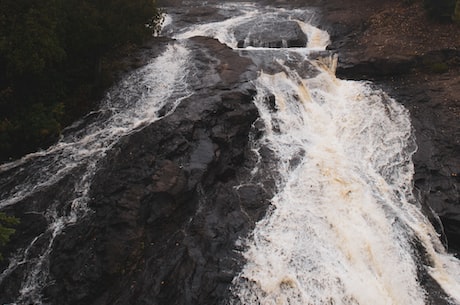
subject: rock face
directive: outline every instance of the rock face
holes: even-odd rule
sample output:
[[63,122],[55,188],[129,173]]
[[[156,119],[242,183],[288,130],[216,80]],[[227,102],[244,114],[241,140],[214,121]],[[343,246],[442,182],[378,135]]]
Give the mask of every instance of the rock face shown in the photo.
[[[92,182],[89,206],[93,212],[74,225],[68,227],[54,240],[49,263],[49,276],[42,298],[51,304],[215,304],[229,298],[229,285],[241,266],[241,255],[235,247],[236,239],[244,237],[265,213],[272,195],[266,185],[273,183],[269,175],[265,175],[262,164],[256,177],[251,172],[258,160],[251,150],[250,138],[257,136],[252,127],[258,117],[258,112],[252,101],[256,93],[251,82],[258,75],[251,59],[244,57],[213,39],[201,37],[189,39],[187,47],[191,52],[194,65],[187,81],[194,93],[183,101],[172,114],[120,140],[98,165],[98,171]],[[25,221],[33,221],[34,226],[21,225],[6,252],[9,256],[16,247],[25,247],[34,237],[47,231],[47,220],[42,215],[48,201],[57,200],[66,189],[64,181],[39,194],[34,203],[25,199],[24,204],[15,204],[10,211]],[[16,299],[24,271],[17,267],[10,280],[2,282],[0,302],[9,304]]]
[[[436,213],[431,217],[433,222],[445,239],[449,250],[460,257],[460,163],[459,155],[460,149],[460,102],[460,45],[458,24],[437,23],[429,19],[423,8],[422,1],[336,0],[264,0],[266,4],[294,7],[314,6],[320,9],[320,18],[317,23],[329,32],[332,41],[328,48],[339,53],[338,77],[356,80],[372,80],[409,109],[417,140],[418,150],[414,157],[415,169],[416,173],[414,178],[415,186],[428,214]],[[443,224],[438,223],[438,215]]]
[[[45,300],[52,304],[87,305],[124,304],[221,304],[228,298],[228,287],[239,269],[242,260],[235,242],[246,235],[266,212],[272,194],[274,177],[269,172],[270,164],[258,164],[259,170],[255,177],[251,172],[258,161],[251,149],[251,138],[257,138],[263,126],[258,120],[257,110],[252,102],[255,92],[251,82],[257,76],[253,60],[240,55],[212,38],[194,37],[188,44],[196,64],[188,80],[195,93],[183,101],[171,115],[122,139],[98,165],[100,169],[94,178],[89,206],[94,211],[79,223],[69,227],[54,242],[50,260],[50,278],[43,292]],[[367,28],[365,22],[374,9],[380,10],[384,4],[378,0],[328,1],[270,1],[265,3],[305,6],[316,5],[331,10],[324,18],[328,25],[336,29],[332,36],[335,43],[330,47],[340,52],[342,60],[338,70],[341,76],[356,79],[374,79],[411,110],[420,152],[415,155],[416,173],[415,182],[429,214],[431,208],[440,215],[450,248],[454,251],[460,249],[459,164],[458,99],[458,61],[451,51],[441,51],[443,57],[436,52],[421,56],[395,55],[388,57],[353,47],[354,39],[363,35]],[[35,199],[27,198],[7,211],[23,219],[5,255],[12,255],[15,249],[29,245],[34,237],[46,232],[51,215],[42,214],[48,204],[58,202],[66,191],[66,180],[39,193]],[[269,26],[281,28],[282,39],[274,38],[266,24],[251,27],[247,24],[240,28],[239,40],[242,45],[277,47],[306,45],[307,40],[295,22],[274,22]],[[16,298],[24,267],[19,267],[0,287],[0,304],[12,303]],[[195,10],[182,22],[191,23],[206,18],[217,18],[215,9]],[[432,74],[428,69],[439,60],[452,60],[448,71]],[[278,72],[276,65],[268,61],[254,63],[271,73]],[[420,271],[424,286],[432,286],[434,291],[440,290],[429,276]],[[437,299],[431,295],[428,303],[437,305],[446,303],[441,293]],[[314,73],[314,68],[303,62],[304,73]],[[270,161],[270,150],[264,149],[259,153]],[[293,57],[291,64],[300,64]],[[3,261],[2,270],[8,268]],[[250,29],[250,35],[242,34]]]
[[442,225],[439,230],[445,237],[448,248],[459,256],[460,246],[460,195],[459,191],[460,185],[459,175],[460,171],[459,153],[460,149],[460,130],[458,124],[460,109],[459,100],[460,84],[458,76],[460,71],[459,67],[451,67],[450,71],[421,78],[420,75],[406,75],[387,82],[392,88],[392,94],[410,110],[417,140],[418,150],[413,159],[416,167],[415,186],[420,192],[420,196],[424,203],[430,207],[440,218]]
[[[198,62],[196,79],[197,93],[182,102],[173,114],[121,141],[104,161],[94,181],[90,205],[95,213],[82,224],[69,228],[55,245],[51,262],[51,275],[56,277],[55,283],[46,289],[46,296],[56,304],[214,304],[225,298],[240,257],[234,251],[234,241],[246,233],[265,212],[269,194],[261,187],[248,182],[248,175],[254,164],[248,141],[252,123],[257,119],[257,111],[252,102],[254,92],[248,81],[255,76],[250,60],[240,57],[230,49],[211,39],[195,37],[192,48],[195,58]],[[215,90],[221,86],[231,87],[231,90]],[[236,71],[227,67],[239,67]],[[238,186],[246,182],[244,187]]]
[[409,109],[417,140],[418,150],[414,157],[416,174],[414,178],[416,190],[420,193],[420,199],[426,206],[427,214],[434,212],[443,223],[439,223],[436,215],[431,217],[440,234],[444,235],[448,249],[459,256],[460,246],[460,181],[459,177],[460,165],[459,155],[460,147],[459,136],[460,90],[460,41],[452,38],[458,36],[458,26],[447,24],[437,24],[427,19],[422,6],[418,2],[408,5],[395,1],[382,2],[361,0],[354,2],[354,5],[368,7],[355,16],[350,16],[350,10],[342,3],[330,1],[328,5],[335,8],[335,13],[325,16],[329,24],[341,24],[332,33],[335,42],[329,47],[341,53],[337,72],[340,77],[358,80],[372,80]]
[[250,22],[244,23],[239,26],[235,29],[235,37],[238,42],[238,47],[241,48],[250,46],[255,47],[281,48],[282,47],[305,47],[308,41],[307,37],[300,27],[298,23],[294,21],[277,20],[273,20],[258,22],[255,20],[251,20]]

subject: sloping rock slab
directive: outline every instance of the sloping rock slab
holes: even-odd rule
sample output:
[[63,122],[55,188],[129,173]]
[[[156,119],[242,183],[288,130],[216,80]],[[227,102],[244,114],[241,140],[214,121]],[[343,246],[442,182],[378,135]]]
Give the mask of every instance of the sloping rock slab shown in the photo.
[[136,304],[220,304],[227,298],[231,281],[241,268],[242,257],[235,245],[237,239],[245,236],[265,212],[272,194],[263,184],[269,183],[267,176],[254,178],[257,184],[251,182],[251,171],[258,160],[251,150],[250,135],[258,113],[252,101],[256,93],[251,82],[257,74],[250,58],[238,57],[238,53],[212,39],[200,37],[189,40],[188,44],[195,67],[188,76],[195,93],[183,101],[172,114],[130,136],[123,138],[100,164],[100,169],[93,181],[90,205],[95,212],[83,222],[67,229],[64,235],[57,240],[53,250],[50,273],[57,280],[46,288],[45,297],[53,304],[81,305]]
[[277,48],[290,47],[305,47],[308,41],[307,35],[302,30],[297,22],[286,20],[269,20],[271,19],[258,22],[251,21],[246,23],[244,23],[237,27],[234,34],[238,42],[238,47],[242,48],[250,46],[255,47]]

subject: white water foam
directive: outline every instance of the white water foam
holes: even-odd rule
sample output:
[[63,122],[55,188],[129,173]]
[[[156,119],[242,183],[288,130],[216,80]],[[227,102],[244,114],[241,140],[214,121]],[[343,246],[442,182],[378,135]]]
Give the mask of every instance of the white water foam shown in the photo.
[[[256,83],[259,94],[255,102],[267,129],[260,145],[269,147],[275,154],[278,162],[275,166],[281,178],[278,182],[278,192],[271,202],[274,207],[246,241],[247,249],[244,253],[247,263],[239,276],[234,279],[233,291],[242,304],[425,304],[426,293],[418,281],[418,269],[421,263],[415,248],[415,243],[421,243],[432,263],[425,267],[451,298],[451,302],[459,302],[460,280],[459,261],[445,252],[436,232],[421,212],[412,194],[413,165],[411,158],[416,149],[407,109],[367,83],[338,80],[335,76],[336,58],[330,57],[313,63],[322,72],[312,79],[302,79],[297,72],[285,66],[285,72],[272,75],[262,73]],[[271,10],[259,14],[252,10],[244,10],[238,17],[208,24],[201,24],[185,30],[175,37],[181,39],[200,35],[213,37],[236,50],[238,45],[232,30],[243,22],[273,18],[278,12]],[[310,40],[307,47],[275,50],[289,59],[289,52],[295,52],[308,60],[309,51],[324,50],[329,42],[329,35],[308,23],[307,19],[294,18]],[[301,15],[298,11],[281,10],[280,18]],[[266,101],[271,95],[275,96],[277,111],[273,111]],[[249,47],[246,52],[265,49]]]
[[[339,80],[322,64],[316,64],[323,72],[311,79],[301,79],[297,73],[285,66],[285,71],[274,75],[261,74],[257,82],[258,96],[255,102],[266,125],[266,133],[262,143],[274,151],[279,160],[276,166],[281,178],[278,182],[278,192],[272,200],[274,210],[259,223],[247,243],[248,250],[243,254],[248,261],[242,272],[234,281],[234,291],[242,304],[425,304],[425,292],[418,281],[417,267],[419,263],[414,248],[414,240],[418,240],[426,250],[433,262],[428,270],[452,298],[459,302],[458,293],[460,286],[459,262],[445,252],[434,229],[413,202],[412,191],[413,166],[411,159],[415,147],[408,112],[400,105],[381,92],[364,83]],[[273,111],[265,104],[269,95],[275,95],[277,111]]]
[[[47,246],[30,251],[35,246],[37,239],[27,248],[22,250],[11,259],[9,265],[0,276],[0,282],[4,280],[19,266],[27,265],[17,304],[41,304],[40,291],[48,278],[49,256],[55,239],[65,227],[77,221],[90,211],[87,205],[92,180],[97,170],[98,161],[117,143],[119,139],[172,113],[181,101],[192,94],[189,90],[186,80],[188,66],[189,50],[178,44],[171,44],[161,55],[144,67],[139,69],[127,77],[110,92],[102,103],[100,110],[89,115],[91,122],[84,120],[71,126],[61,141],[47,150],[28,155],[20,160],[0,166],[0,172],[10,172],[9,179],[18,180],[24,178],[8,193],[2,194],[0,208],[14,204],[57,183],[70,175],[79,175],[73,179],[74,187],[73,192],[69,192],[69,202],[59,207],[51,202],[45,214],[50,222],[47,232],[38,237]],[[31,163],[36,170],[29,169],[30,173],[24,177],[24,170]]]
[[[223,21],[219,21],[195,25],[181,30],[172,37],[178,39],[185,39],[197,36],[203,36],[212,37],[216,39],[220,42],[234,49],[238,49],[238,43],[234,32],[237,27],[245,23],[250,23],[254,24],[260,22],[274,21],[286,18],[294,21],[299,24],[300,28],[308,36],[308,43],[306,47],[310,50],[323,50],[330,42],[328,33],[313,26],[309,23],[315,14],[311,11],[297,9],[297,10],[274,9],[266,7],[263,14],[260,13],[261,8],[252,3],[227,3],[218,7],[225,12],[233,12],[234,16]],[[266,49],[268,48],[251,48],[244,49]]]
[[[381,92],[364,83],[338,80],[334,75],[334,66],[327,61],[314,63],[322,73],[310,79],[300,77],[297,72],[285,66],[284,71],[273,75],[261,73],[256,85],[259,93],[255,102],[266,127],[266,132],[259,145],[271,148],[277,160],[274,166],[280,178],[277,184],[278,192],[272,200],[273,208],[245,242],[247,249],[244,253],[247,263],[239,276],[234,279],[233,291],[241,304],[386,304],[425,304],[425,292],[418,281],[417,270],[420,263],[413,242],[419,243],[426,251],[431,263],[426,268],[452,299],[460,305],[460,265],[458,260],[446,253],[433,228],[415,203],[412,194],[413,165],[410,158],[415,150],[408,113],[404,108]],[[119,137],[133,131],[126,124],[136,129],[158,118],[147,108],[137,112],[128,106],[144,99],[143,90],[136,91],[125,96],[139,96],[121,103],[112,95],[100,112],[94,114],[97,118],[93,132],[70,133],[61,143],[47,151],[31,155],[20,161],[0,167],[0,172],[21,167],[32,159],[49,158],[59,152],[69,157],[61,164],[57,156],[49,174],[46,168],[30,179],[31,184],[38,180],[35,188],[26,183],[0,201],[0,207],[12,204],[59,180],[77,166],[86,166],[85,160],[102,155]],[[226,3],[219,7],[224,10],[240,11],[239,16],[225,21],[198,25],[184,30],[174,37],[184,39],[197,35],[211,36],[236,49],[237,43],[232,30],[240,23],[269,16],[295,19],[310,39],[306,49],[276,50],[281,54],[294,51],[309,60],[307,49],[322,50],[328,44],[329,35],[309,25],[307,14],[299,10],[267,9],[261,16],[255,5],[239,3],[230,5]],[[168,98],[178,96],[177,101],[189,94],[180,76],[186,74],[175,63],[186,64],[186,53],[176,48],[169,57],[162,57],[158,72],[158,85],[147,87],[146,101],[158,86],[165,86]],[[89,163],[83,183],[75,186],[75,207],[85,207],[87,193],[97,163]],[[21,304],[31,299],[41,283],[34,268],[23,286]],[[57,215],[49,233],[60,227],[61,221],[72,222],[76,217]],[[172,86],[160,81],[165,78],[163,70],[169,71],[176,66]],[[15,262],[25,263],[30,260],[28,248]],[[266,98],[275,95],[276,111],[266,105]],[[46,267],[47,261],[43,260],[36,264]],[[143,77],[134,78],[134,82],[142,82]],[[133,87],[129,85],[124,87],[127,92]],[[115,96],[125,97],[122,91]]]
[[194,26],[181,33],[175,34],[173,38],[180,39],[185,39],[197,36],[203,36],[212,37],[218,40],[222,43],[227,45],[232,48],[236,48],[238,43],[232,31],[227,30],[241,23],[249,21],[254,14],[254,12],[246,12],[238,17],[233,18],[223,21],[210,23]]
[[186,72],[188,52],[182,45],[171,45],[162,55],[124,79],[121,83],[108,93],[99,110],[89,115],[95,117],[94,121],[78,130],[87,121],[77,122],[69,128],[71,132],[63,131],[67,134],[55,145],[46,150],[30,154],[17,161],[1,165],[0,173],[16,168],[21,173],[21,166],[31,161],[44,163],[39,169],[13,188],[9,194],[3,194],[0,203],[0,208],[13,204],[46,187],[54,184],[61,179],[74,168],[87,162],[94,163],[122,137],[141,127],[149,124],[162,117],[158,112],[168,103],[172,103],[166,115],[173,111],[180,101],[191,94],[187,88],[186,79]]

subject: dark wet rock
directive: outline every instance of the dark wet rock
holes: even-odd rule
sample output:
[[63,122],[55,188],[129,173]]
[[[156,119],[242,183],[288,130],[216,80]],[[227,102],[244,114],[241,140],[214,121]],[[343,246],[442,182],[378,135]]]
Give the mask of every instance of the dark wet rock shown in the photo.
[[[184,172],[179,165],[169,160],[165,160],[161,162],[161,163],[155,173],[152,177],[152,184],[148,187],[152,192],[159,193],[166,193],[172,195],[178,194],[182,192],[186,186],[186,177]],[[205,165],[208,163],[201,163]],[[192,154],[192,159],[194,157]],[[197,157],[200,158],[200,155]]]
[[[438,228],[438,232],[442,234],[450,251],[458,253],[460,249],[459,236],[460,216],[460,195],[458,191],[460,184],[458,177],[460,166],[458,155],[460,148],[459,138],[460,132],[458,125],[453,122],[458,121],[459,106],[456,95],[460,87],[455,78],[458,74],[458,68],[451,67],[451,71],[440,74],[431,74],[424,76],[426,72],[419,72],[385,80],[381,83],[384,88],[399,101],[403,103],[410,111],[417,141],[418,150],[414,156],[415,172],[414,181],[422,199],[430,210],[434,211],[438,217],[432,218],[432,223]],[[442,226],[437,223],[438,219],[442,221]]]
[[[416,136],[418,150],[414,157],[415,169],[415,185],[424,204],[426,213],[447,243],[449,250],[458,255],[460,248],[459,236],[460,220],[460,182],[457,175],[460,170],[459,154],[460,148],[460,131],[458,123],[459,116],[460,64],[459,41],[450,39],[452,33],[458,33],[458,28],[452,25],[436,24],[427,21],[421,6],[416,3],[405,6],[398,2],[381,2],[366,0],[360,0],[345,4],[339,1],[328,1],[329,10],[323,19],[330,25],[333,42],[328,48],[339,52],[339,64],[336,72],[340,77],[358,80],[376,80],[381,87],[409,109]],[[350,4],[365,8],[354,14]],[[431,216],[432,209],[437,216]],[[443,224],[438,224],[439,218]]]
[[[30,258],[41,254],[43,247],[46,247],[45,239],[43,235],[46,231],[48,226],[48,222],[45,216],[41,213],[33,211],[33,208],[22,206],[14,206],[14,208],[8,209],[5,210],[8,215],[13,215],[19,219],[20,219],[20,223],[14,227],[16,233],[12,235],[10,241],[6,246],[2,248],[2,254],[6,257],[10,257],[15,254],[16,250],[19,249],[29,247]],[[3,281],[0,285],[0,292],[10,292],[8,293],[0,293],[0,304],[9,304],[14,302],[16,298],[24,276],[27,272],[26,266],[25,264],[11,271],[10,276],[8,281]],[[0,270],[5,271],[8,267],[8,260],[0,261]],[[37,238],[33,244],[32,242],[36,236]]]
[[[198,57],[198,66],[196,67],[196,71],[207,70],[210,68],[208,63],[215,63],[215,65],[206,77],[214,78],[211,82],[219,83],[218,86],[238,86],[247,81],[256,78],[256,68],[251,59],[243,57],[229,47],[212,38],[199,36],[189,39],[195,44],[194,46],[196,57]],[[195,79],[201,83],[199,86],[207,85],[207,82],[200,79]],[[204,44],[207,48],[202,48]]]
[[[226,298],[231,281],[241,267],[241,258],[235,241],[246,234],[267,211],[268,201],[275,187],[272,168],[274,153],[267,147],[260,148],[257,155],[250,148],[250,138],[258,139],[264,127],[251,100],[256,93],[251,83],[256,76],[256,69],[243,50],[238,53],[210,38],[194,37],[188,45],[197,64],[188,78],[196,93],[182,102],[173,114],[121,140],[98,165],[101,169],[94,179],[89,203],[93,212],[79,223],[69,227],[55,240],[50,265],[50,275],[43,293],[49,304],[140,304],[219,304]],[[339,1],[265,0],[266,4],[306,6],[314,3],[325,9],[326,29],[337,29],[332,33],[333,45],[329,48],[340,53],[339,73],[355,79],[379,79],[381,85],[410,109],[416,132],[419,149],[414,159],[416,167],[415,183],[431,221],[436,224],[438,219],[431,209],[439,215],[451,250],[460,249],[459,174],[458,154],[459,148],[458,119],[458,96],[451,92],[460,92],[454,69],[427,82],[425,73],[441,62],[452,59],[450,53],[436,52],[421,58],[396,55],[388,58],[363,51],[350,56],[355,39],[367,28],[367,12],[379,9],[386,1]],[[50,203],[58,205],[72,183],[62,182],[5,210],[23,219],[5,254],[10,256],[15,249],[29,244],[35,236],[45,233],[49,220],[43,212]],[[189,10],[186,6],[194,3],[180,1],[159,1],[164,5],[179,5],[174,17],[185,18],[181,25],[221,18],[219,12],[201,3]],[[21,264],[0,288],[0,303],[13,303],[27,266]],[[420,264],[419,279],[429,293],[427,304],[446,304],[445,294]],[[267,73],[281,73],[284,69],[269,61],[256,63]],[[315,70],[310,64],[293,60],[288,65],[302,64],[303,77],[314,76]],[[45,238],[38,240],[31,251],[37,254],[44,245]],[[282,40],[271,42],[270,33],[260,33],[268,43],[277,46]],[[139,66],[151,56],[137,58],[131,66]],[[430,264],[419,245],[420,261]],[[265,102],[276,112],[274,99],[269,97]],[[255,163],[260,167],[255,177],[250,175]],[[448,83],[450,89],[446,90],[440,83]],[[298,166],[295,158],[289,166]],[[291,23],[291,33],[298,31]],[[449,70],[456,63],[449,60]],[[1,184],[0,190],[12,187]]]
[[340,58],[336,76],[340,77],[359,80],[366,79],[371,79],[375,80],[403,75],[414,74],[418,72],[433,74],[447,72],[450,66],[460,66],[460,51],[456,50],[447,49],[443,50],[435,50],[422,55],[396,55],[382,57],[377,54],[371,54],[363,56],[361,52],[346,52]]
[[348,53],[345,57],[341,57],[337,71],[337,76],[350,79],[355,79],[359,80],[366,79],[376,79],[384,77],[400,75],[410,73],[412,69],[416,67],[417,62],[416,58],[408,56],[400,56],[396,55],[388,58],[363,58],[361,54],[352,55]]
[[[292,52],[286,51],[280,54],[277,50],[254,50],[248,51],[244,50],[240,50],[240,55],[250,57],[259,68],[261,70],[265,73],[270,74],[284,73],[288,74],[292,72],[298,73],[301,78],[312,78],[319,74],[318,70],[309,60],[305,60],[304,56],[296,52]],[[326,51],[324,52],[318,52],[310,54],[312,59],[319,58],[327,58],[331,56],[331,52]],[[280,59],[281,61],[284,64],[280,64]]]
[[451,305],[452,303],[446,295],[444,291],[438,282],[431,277],[426,271],[426,266],[432,266],[432,262],[430,256],[426,251],[422,245],[422,242],[418,240],[413,240],[412,243],[417,251],[415,254],[417,257],[417,261],[421,263],[417,265],[417,270],[418,280],[423,288],[428,292],[425,297],[425,304],[430,305]]
[[300,27],[298,23],[294,21],[274,20],[266,20],[262,21],[252,20],[246,23],[239,25],[235,30],[235,37],[238,42],[238,47],[242,48],[250,46],[255,47],[280,48],[285,47],[305,47],[308,41],[307,37]]
[[[265,213],[271,193],[260,185],[246,184],[256,160],[250,148],[249,140],[252,126],[258,115],[252,100],[256,93],[249,82],[256,75],[251,60],[243,57],[212,39],[199,37],[193,39],[190,46],[199,66],[190,82],[196,86],[196,93],[183,101],[172,114],[132,135],[121,140],[100,164],[100,168],[93,182],[90,206],[95,212],[82,223],[68,228],[55,244],[51,260],[51,276],[57,279],[45,289],[45,296],[57,304],[215,304],[223,301],[228,295],[228,287],[240,266],[241,258],[235,250],[235,241],[246,234]],[[228,90],[220,90],[223,85]],[[266,176],[261,181],[269,181]]]

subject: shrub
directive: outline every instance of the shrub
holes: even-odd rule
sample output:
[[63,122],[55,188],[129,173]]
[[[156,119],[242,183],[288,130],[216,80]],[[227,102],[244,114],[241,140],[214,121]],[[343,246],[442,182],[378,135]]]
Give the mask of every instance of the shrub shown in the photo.
[[429,67],[430,70],[435,73],[444,73],[448,71],[448,65],[446,63],[442,62],[437,62],[439,63],[432,63]]
[[[15,230],[11,227],[19,223],[18,219],[14,217],[8,216],[4,213],[0,212],[0,250],[8,243],[11,235],[15,233]],[[4,259],[3,258],[3,257],[0,251],[0,260]]]
[[0,162],[17,157],[40,148],[45,148],[57,139],[62,128],[88,111],[110,83],[103,79],[102,64],[103,58],[121,46],[139,43],[151,36],[161,21],[162,15],[152,0],[47,0],[33,1],[1,0],[0,5]]
[[456,4],[456,0],[424,0],[424,5],[427,10],[429,15],[433,18],[442,21],[451,21],[454,14]]

